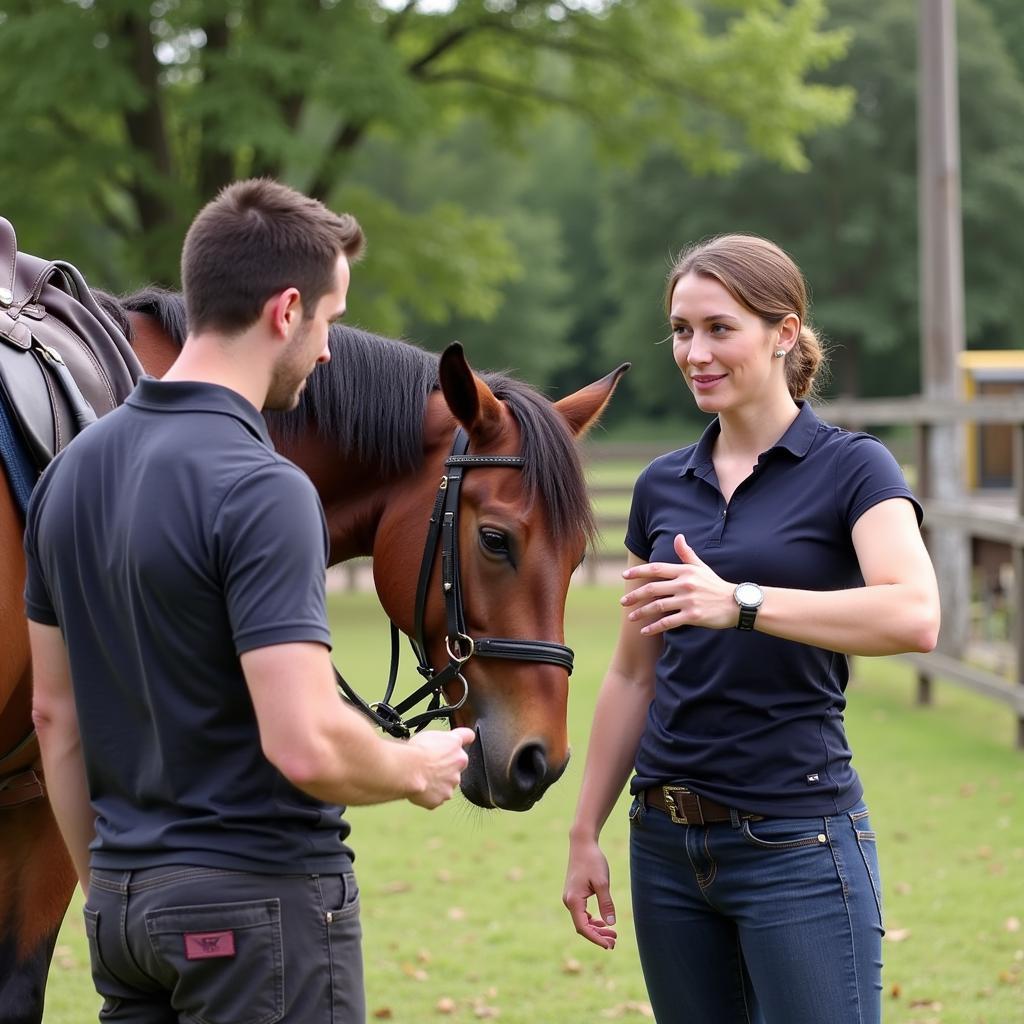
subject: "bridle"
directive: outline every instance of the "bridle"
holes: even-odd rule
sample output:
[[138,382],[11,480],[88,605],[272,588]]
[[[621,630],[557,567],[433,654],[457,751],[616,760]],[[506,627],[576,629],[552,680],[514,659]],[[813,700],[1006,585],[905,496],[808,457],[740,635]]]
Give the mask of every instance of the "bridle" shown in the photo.
[[[410,640],[424,684],[394,706],[391,702],[397,677],[399,657],[399,630],[391,623],[391,665],[384,699],[371,705],[360,697],[335,669],[337,685],[352,704],[388,734],[404,740],[436,719],[449,719],[465,703],[470,689],[461,669],[471,657],[488,657],[553,664],[572,672],[574,652],[565,645],[549,641],[469,636],[466,627],[459,568],[459,500],[464,471],[476,467],[501,467],[521,470],[526,462],[522,456],[468,455],[469,437],[461,427],[456,432],[431,513],[417,587],[414,633]],[[446,617],[445,647],[449,660],[444,668],[436,672],[429,659],[424,632],[424,622],[429,586],[439,546],[440,550],[440,578]],[[453,704],[445,699],[442,688],[455,679],[462,685],[462,694]],[[430,702],[426,710],[405,719],[408,711],[427,698]]]

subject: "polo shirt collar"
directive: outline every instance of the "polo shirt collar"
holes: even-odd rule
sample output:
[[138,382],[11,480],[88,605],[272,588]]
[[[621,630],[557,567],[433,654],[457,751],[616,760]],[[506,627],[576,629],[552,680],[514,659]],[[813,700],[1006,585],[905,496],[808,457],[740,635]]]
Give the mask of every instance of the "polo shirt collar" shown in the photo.
[[[762,460],[769,452],[779,449],[785,449],[798,458],[805,456],[810,448],[819,426],[820,422],[809,403],[800,399],[797,403],[799,411],[797,416],[780,439],[766,452],[761,455]],[[704,430],[697,444],[681,468],[679,476],[694,475],[703,479],[713,472],[712,451],[721,429],[717,415]]]
[[188,381],[165,381],[149,376],[142,376],[124,404],[151,411],[164,412],[201,412],[228,415],[238,420],[260,441],[268,447],[273,448],[266,424],[261,414],[250,402],[237,392],[221,385],[204,382]]

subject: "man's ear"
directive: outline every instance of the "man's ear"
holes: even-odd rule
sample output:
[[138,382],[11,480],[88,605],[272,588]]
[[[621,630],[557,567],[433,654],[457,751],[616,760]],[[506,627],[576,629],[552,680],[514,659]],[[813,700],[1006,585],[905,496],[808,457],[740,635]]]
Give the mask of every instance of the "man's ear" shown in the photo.
[[286,339],[290,338],[297,324],[302,318],[301,294],[297,288],[289,287],[267,300],[264,309],[264,316],[275,337]]

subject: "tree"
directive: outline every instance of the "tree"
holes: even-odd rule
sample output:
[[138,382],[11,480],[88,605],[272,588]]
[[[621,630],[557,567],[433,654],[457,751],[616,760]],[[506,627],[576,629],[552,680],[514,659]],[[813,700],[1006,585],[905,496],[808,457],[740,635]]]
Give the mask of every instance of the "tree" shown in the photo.
[[[686,402],[670,372],[671,354],[647,347],[668,333],[660,289],[671,253],[687,242],[721,232],[750,231],[772,237],[796,257],[812,286],[812,321],[822,329],[832,348],[832,390],[853,394],[909,394],[919,390],[916,78],[916,6],[903,0],[832,0],[827,27],[851,33],[847,55],[820,73],[821,81],[854,87],[858,99],[848,123],[818,132],[806,145],[809,170],[797,174],[754,158],[729,178],[694,177],[666,146],[651,151],[638,174],[613,173],[602,206],[602,248],[619,256],[610,269],[609,289],[618,309],[603,329],[603,346],[609,357],[641,346],[624,393],[650,416],[665,416]],[[1024,296],[1012,273],[1024,260],[1024,240],[1008,227],[1024,218],[1024,152],[1018,130],[1024,116],[1024,53],[1012,58],[988,6],[1003,0],[962,0],[958,3],[964,234],[968,340],[973,346],[1021,344]]]
[[787,167],[803,164],[802,137],[843,117],[851,101],[847,89],[806,82],[807,74],[842,53],[844,35],[820,30],[823,0],[453,0],[440,12],[411,0],[314,0],[300,5],[244,0],[0,0],[0,85],[7,100],[1,144],[0,208],[14,220],[24,248],[71,258],[107,286],[174,281],[182,232],[197,208],[231,178],[252,174],[270,174],[359,214],[372,242],[353,307],[390,309],[390,328],[402,306],[429,315],[438,308],[476,316],[498,308],[500,285],[522,268],[511,238],[492,220],[468,213],[456,203],[411,212],[376,188],[346,187],[355,158],[372,139],[414,140],[443,131],[470,113],[483,117],[506,137],[522,139],[539,117],[556,107],[590,123],[607,151],[627,158],[655,134],[690,164],[708,170],[728,170],[748,148]]

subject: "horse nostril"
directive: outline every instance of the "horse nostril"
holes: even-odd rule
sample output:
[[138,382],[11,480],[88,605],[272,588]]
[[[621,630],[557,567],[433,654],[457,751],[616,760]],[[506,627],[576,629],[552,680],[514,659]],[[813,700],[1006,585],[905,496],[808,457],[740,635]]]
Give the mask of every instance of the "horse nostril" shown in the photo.
[[523,745],[514,757],[510,773],[513,783],[521,793],[531,793],[543,784],[549,770],[545,747],[540,743],[534,742]]

